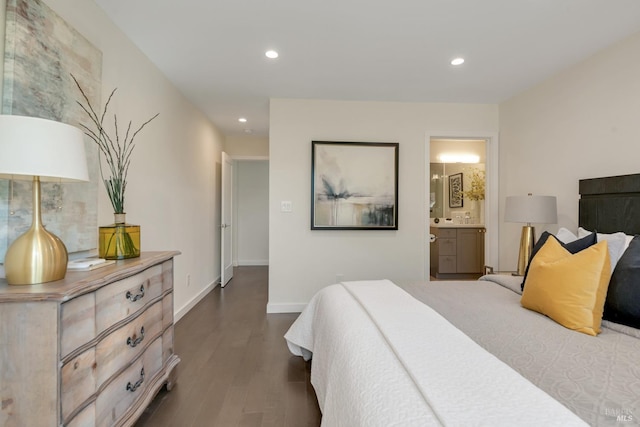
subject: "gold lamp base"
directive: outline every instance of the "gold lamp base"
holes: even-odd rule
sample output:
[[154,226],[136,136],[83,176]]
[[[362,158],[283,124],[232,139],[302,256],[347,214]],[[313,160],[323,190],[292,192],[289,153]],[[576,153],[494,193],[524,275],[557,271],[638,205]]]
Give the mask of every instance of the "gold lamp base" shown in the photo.
[[29,285],[49,282],[59,280],[64,278],[67,270],[68,256],[65,245],[58,237],[46,230],[41,221],[40,208],[40,182],[38,177],[34,177],[33,186],[33,221],[29,230],[15,240],[8,249],[5,256],[5,272],[8,285]]
[[532,225],[527,225],[522,227],[517,268],[517,276],[524,276],[527,267],[532,253],[535,240],[535,229]]

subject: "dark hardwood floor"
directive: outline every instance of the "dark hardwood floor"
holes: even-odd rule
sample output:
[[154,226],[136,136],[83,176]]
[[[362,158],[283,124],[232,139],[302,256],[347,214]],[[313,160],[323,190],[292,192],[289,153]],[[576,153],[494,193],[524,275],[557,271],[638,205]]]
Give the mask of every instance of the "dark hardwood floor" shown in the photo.
[[223,289],[217,287],[175,325],[175,352],[182,359],[177,368],[177,382],[171,392],[162,389],[137,422],[137,427],[264,426],[319,426],[321,417],[314,390],[309,383],[310,365],[288,351],[283,335],[296,318],[297,314],[266,314],[268,287],[268,267],[240,267],[235,269],[232,281]]

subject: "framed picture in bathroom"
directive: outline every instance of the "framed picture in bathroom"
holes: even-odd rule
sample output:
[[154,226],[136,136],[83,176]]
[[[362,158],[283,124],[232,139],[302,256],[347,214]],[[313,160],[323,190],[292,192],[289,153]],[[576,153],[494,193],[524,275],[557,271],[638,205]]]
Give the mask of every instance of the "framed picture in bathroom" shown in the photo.
[[464,174],[460,173],[449,175],[449,208],[462,208],[464,203],[463,198],[463,175]]

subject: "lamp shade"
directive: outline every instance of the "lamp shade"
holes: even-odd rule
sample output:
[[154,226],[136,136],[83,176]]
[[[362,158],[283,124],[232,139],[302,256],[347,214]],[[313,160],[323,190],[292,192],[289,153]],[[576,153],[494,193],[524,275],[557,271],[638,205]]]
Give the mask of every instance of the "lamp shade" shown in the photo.
[[557,205],[555,196],[540,196],[529,195],[525,196],[510,196],[506,198],[505,215],[505,221],[509,222],[526,223],[552,224],[557,222]]
[[48,180],[63,181],[89,181],[84,144],[84,138],[81,130],[73,126],[58,122],[40,118],[9,115],[0,115],[0,178],[11,179],[31,179],[37,175],[44,181]]

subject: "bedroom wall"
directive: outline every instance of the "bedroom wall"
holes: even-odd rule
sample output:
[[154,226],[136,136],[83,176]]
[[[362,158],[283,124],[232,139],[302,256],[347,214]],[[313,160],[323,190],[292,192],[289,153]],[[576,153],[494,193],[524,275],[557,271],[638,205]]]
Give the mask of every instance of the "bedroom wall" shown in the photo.
[[[558,199],[558,224],[536,227],[539,235],[544,228],[554,231],[563,226],[575,231],[578,224],[578,179],[640,173],[640,68],[640,32],[602,51],[500,105],[500,183],[501,217],[503,218],[505,197],[511,195],[524,195],[530,192],[540,195],[555,195]],[[500,268],[513,271],[517,261],[520,225],[501,222],[500,241]]]
[[[428,215],[425,205],[425,141],[427,130],[459,132],[498,131],[498,107],[494,105],[398,103],[272,99],[270,105],[270,119],[269,154],[270,162],[269,251],[270,259],[268,312],[298,311],[307,303],[313,294],[323,287],[336,282],[336,274],[342,274],[344,280],[376,279],[416,279],[424,277],[426,258],[424,232]],[[399,231],[310,231],[310,204],[311,140],[386,142],[399,142]],[[280,211],[280,201],[292,201],[294,212],[284,213]]]
[[[174,309],[179,318],[219,279],[220,273],[218,241],[220,231],[215,225],[219,223],[220,154],[224,142],[223,137],[213,124],[192,105],[183,96],[137,48],[133,43],[122,34],[93,1],[45,0],[45,3],[103,52],[103,100],[115,86],[119,89],[111,104],[121,121],[130,119],[139,124],[157,112],[161,115],[138,135],[129,175],[126,205],[128,222],[142,225],[142,250],[178,250],[182,252],[175,260],[175,286]],[[113,211],[102,185],[98,192],[98,223],[103,224],[113,223]],[[1,0],[1,18],[4,23],[5,0]],[[186,282],[186,276],[190,274],[190,286]]]

